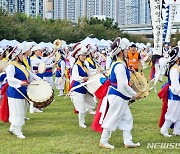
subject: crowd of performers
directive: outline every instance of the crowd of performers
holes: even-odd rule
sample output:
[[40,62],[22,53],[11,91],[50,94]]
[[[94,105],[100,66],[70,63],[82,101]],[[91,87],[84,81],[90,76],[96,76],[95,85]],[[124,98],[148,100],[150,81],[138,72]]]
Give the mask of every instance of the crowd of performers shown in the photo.
[[[143,69],[151,65],[150,80],[153,81],[162,81],[163,74],[166,74],[168,78],[168,82],[159,93],[159,96],[163,101],[162,113],[159,126],[160,126],[160,133],[166,137],[171,137],[168,132],[169,127],[174,127],[173,135],[180,135],[180,55],[179,46],[170,48],[166,43],[161,55],[153,55],[153,51],[150,43],[147,43],[146,48],[139,50],[135,44],[129,46],[129,42],[126,38],[121,39],[118,36],[108,49],[99,50],[95,45],[89,44],[85,45],[77,42],[73,47],[66,47],[57,49],[56,52],[54,50],[40,44],[35,44],[30,42],[20,43],[14,47],[9,47],[5,49],[0,48],[0,61],[7,60],[9,61],[5,71],[0,71],[1,101],[0,116],[1,120],[10,122],[9,132],[22,139],[26,138],[22,132],[22,127],[25,123],[26,114],[29,104],[23,95],[27,96],[27,86],[34,80],[38,80],[42,79],[48,82],[53,88],[55,84],[55,88],[59,91],[58,96],[69,94],[73,104],[75,112],[78,113],[78,122],[80,127],[86,128],[85,117],[87,113],[95,114],[92,126],[92,129],[102,133],[98,146],[111,149],[115,147],[107,142],[112,134],[117,128],[123,131],[123,138],[125,147],[129,148],[134,147],[139,147],[141,143],[133,143],[131,131],[133,127],[133,118],[129,106],[129,101],[137,99],[140,97],[131,87],[129,82],[131,71],[138,71],[143,75]],[[83,83],[89,82],[89,78],[98,73],[105,75],[101,80],[102,86],[94,93],[90,93],[87,88]],[[30,113],[39,112],[43,112],[43,109],[37,109],[30,103]],[[39,73],[38,67],[42,62],[45,63],[45,72]],[[55,53],[60,52],[60,57],[57,61],[56,59]],[[9,113],[8,117],[2,115],[8,111]],[[98,107],[97,105],[97,97],[99,100]],[[8,106],[3,104],[8,101]],[[96,113],[95,111],[96,105],[97,108]],[[2,111],[3,109],[7,111]]]

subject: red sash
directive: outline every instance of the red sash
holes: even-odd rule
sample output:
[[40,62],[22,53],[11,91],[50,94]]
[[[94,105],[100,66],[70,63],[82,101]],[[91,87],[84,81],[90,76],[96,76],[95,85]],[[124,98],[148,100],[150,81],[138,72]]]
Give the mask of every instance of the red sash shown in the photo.
[[170,84],[165,85],[163,88],[162,88],[158,94],[159,98],[162,99],[162,107],[161,114],[159,122],[159,127],[161,128],[163,125],[165,121],[165,115],[167,111],[168,105],[168,91]]
[[153,65],[150,71],[149,79],[152,80],[154,78],[155,72],[155,66]]
[[2,120],[4,122],[8,122],[9,117],[9,113],[8,100],[6,92],[8,87],[8,83],[7,83],[3,85],[1,91],[2,98],[1,102],[0,113],[0,120]]
[[[107,80],[102,86],[101,84],[101,88],[100,86],[95,93],[95,95],[99,100],[95,116],[94,117],[91,127],[92,129],[93,130],[97,132],[102,133],[103,129],[101,126],[101,124],[99,124],[99,121],[101,117],[100,109],[102,102],[103,98],[106,96],[108,89],[108,88],[110,85],[110,80]],[[107,107],[106,112],[107,114],[108,109]]]

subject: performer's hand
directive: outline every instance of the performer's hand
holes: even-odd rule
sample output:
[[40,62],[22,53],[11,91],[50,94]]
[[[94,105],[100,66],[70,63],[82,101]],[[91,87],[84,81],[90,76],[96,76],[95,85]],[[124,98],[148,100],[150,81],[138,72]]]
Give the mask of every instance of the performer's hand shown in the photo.
[[56,66],[58,62],[54,62],[54,64],[52,65]]
[[21,86],[28,86],[28,83],[27,82],[23,82],[22,81]]
[[136,72],[136,71],[131,65],[129,68],[132,72]]
[[101,69],[97,69],[97,73],[101,73],[103,71]]
[[139,99],[140,99],[140,94],[138,92],[136,95],[132,97],[132,100]]
[[38,74],[39,73],[38,70],[33,71],[36,73],[34,74]]
[[88,79],[88,77],[85,77],[83,80],[85,83]]
[[53,51],[51,54],[50,52],[49,58],[53,56],[54,56],[55,53]]

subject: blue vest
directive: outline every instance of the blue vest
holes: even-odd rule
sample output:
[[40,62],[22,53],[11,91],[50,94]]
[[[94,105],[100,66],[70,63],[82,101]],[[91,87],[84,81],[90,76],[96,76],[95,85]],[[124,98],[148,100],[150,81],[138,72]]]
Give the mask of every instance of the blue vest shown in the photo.
[[0,76],[0,82],[3,82],[6,77],[6,73],[1,73]]
[[27,60],[30,67],[31,67],[31,62],[30,57],[27,57]]
[[[14,88],[10,86],[8,86],[7,92],[7,96],[13,98],[20,99],[24,99],[24,97]],[[25,75],[20,69],[15,66],[14,65],[15,69],[15,73],[14,77],[22,81],[26,81],[25,80],[27,81],[27,79]],[[20,86],[22,87],[18,88],[26,97],[27,95],[27,87],[25,86]]]
[[43,72],[43,77],[52,77],[53,75],[52,71],[52,67],[49,68],[48,67],[44,73]]
[[[117,90],[116,91],[117,87],[117,80],[114,70],[116,65],[119,64],[123,64],[120,62],[116,62],[113,66],[111,71],[110,78],[110,85],[111,83],[108,95],[115,95],[120,97],[126,100],[130,100],[131,98],[126,96]],[[128,83],[130,79],[130,73],[127,67],[125,67],[126,73],[128,79]]]
[[88,60],[89,67],[93,69],[96,69],[96,66],[93,60],[92,60],[94,64],[93,66]]
[[[168,99],[171,100],[180,101],[180,96],[176,95],[173,94],[170,88],[168,90]],[[171,86],[171,81],[169,75],[168,77],[168,81],[170,84]],[[179,78],[179,83],[180,81],[180,76]]]
[[[86,72],[77,64],[76,65],[78,66],[78,70],[79,76],[83,77],[87,77],[88,76]],[[87,90],[86,88],[82,86],[82,87],[75,89],[74,91],[82,94],[86,94]],[[72,87],[74,87],[80,84],[80,82],[74,80],[73,83]]]
[[[36,75],[41,78],[43,78],[43,74],[37,73]],[[37,66],[33,66],[32,69],[34,70],[38,70],[38,67]],[[37,58],[41,59],[42,58],[38,56]]]
[[56,78],[57,77],[61,77],[61,64],[62,60],[61,59],[58,63],[58,67],[55,73]]

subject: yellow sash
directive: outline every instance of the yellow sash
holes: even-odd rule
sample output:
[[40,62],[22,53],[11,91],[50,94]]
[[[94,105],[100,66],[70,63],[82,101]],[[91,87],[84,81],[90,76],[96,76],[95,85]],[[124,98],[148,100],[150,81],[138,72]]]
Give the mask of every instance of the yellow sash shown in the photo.
[[68,76],[68,69],[65,69],[65,77],[66,77],[64,89],[64,93],[67,94],[69,89],[70,83]]
[[89,62],[89,63],[97,68],[97,67],[93,61],[88,57],[88,58],[85,59]]
[[31,56],[30,59],[33,59],[38,57],[34,55],[35,56]]
[[24,56],[23,61],[27,69],[30,70],[30,66],[27,59],[26,59]]
[[117,59],[117,61],[113,62],[111,65],[110,69],[108,73],[108,77],[109,76],[111,72],[114,65],[119,62],[123,64],[125,63],[120,59]]
[[28,80],[28,74],[27,70],[23,67],[24,66],[14,61],[11,61],[10,64],[12,64],[21,70],[25,75]]
[[84,66],[81,64],[83,63],[78,60],[76,63],[78,65],[82,68],[83,68],[83,70],[87,73],[88,73],[88,69]]
[[2,58],[2,60],[8,60],[8,58]]
[[174,65],[174,66],[171,67],[174,68],[175,68],[179,70],[180,73],[180,69],[178,65]]

